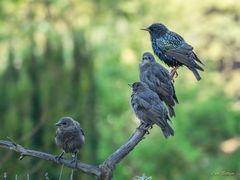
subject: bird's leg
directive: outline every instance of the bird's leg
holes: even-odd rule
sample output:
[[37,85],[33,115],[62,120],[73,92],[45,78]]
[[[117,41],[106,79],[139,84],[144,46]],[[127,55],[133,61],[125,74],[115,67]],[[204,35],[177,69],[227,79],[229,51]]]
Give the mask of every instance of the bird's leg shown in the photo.
[[147,129],[152,129],[153,127],[153,125],[151,124],[146,124],[145,127]]
[[178,70],[179,66],[177,66],[173,68],[170,73],[170,79],[174,80],[173,79],[173,78],[176,73],[176,79],[178,77],[177,68]]
[[57,160],[58,161],[61,159],[65,152],[63,151],[61,154],[55,157]]
[[137,129],[139,130],[143,130],[146,131],[147,134],[151,134],[150,133],[148,130],[151,126],[152,128],[152,125],[142,122],[141,123]]
[[178,72],[176,70],[175,72],[175,78],[179,77],[178,76]]
[[139,130],[146,130],[142,127],[146,124],[145,123],[141,121],[139,127],[136,128]]
[[77,166],[78,161],[77,158],[77,152],[74,152],[74,154],[72,154],[72,159],[71,163],[75,162],[75,169]]

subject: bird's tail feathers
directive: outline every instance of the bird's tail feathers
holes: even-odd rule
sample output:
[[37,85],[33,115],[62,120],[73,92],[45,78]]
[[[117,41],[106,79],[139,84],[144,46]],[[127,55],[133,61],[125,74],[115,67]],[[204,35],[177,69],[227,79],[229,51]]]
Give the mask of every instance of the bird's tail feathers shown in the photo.
[[165,138],[168,138],[170,136],[174,136],[174,130],[170,127],[172,126],[168,125],[167,126],[162,128],[161,126],[161,128],[163,132]]
[[201,71],[205,71],[204,70],[198,63],[202,64],[203,65],[204,65],[197,56],[194,52],[193,52],[190,57],[192,60],[192,64],[191,65],[192,67],[197,69]]
[[193,73],[198,81],[201,80],[200,74],[198,72],[195,68],[189,68]]
[[169,116],[171,117],[175,116],[173,117],[177,116],[175,114],[174,108],[172,106],[168,106],[168,108]]
[[175,102],[177,103],[175,104],[179,104],[178,98],[177,97],[175,93],[174,93],[173,97]]
[[173,97],[168,96],[166,99],[167,99],[167,104],[170,106],[174,106],[175,105],[175,101],[174,101]]
[[195,53],[194,52],[194,56],[196,60],[196,61],[203,65],[205,64],[199,59]]
[[179,104],[179,103],[178,99],[176,95],[175,88],[173,88],[174,91],[173,98],[176,103]]
[[201,71],[204,71],[204,69],[195,62],[194,64],[194,68],[195,68]]
[[[167,138],[170,136],[174,136],[174,131],[168,123],[164,121],[164,122],[161,120],[157,121],[156,123],[162,130],[164,137]],[[170,120],[168,116],[167,115],[167,119]]]

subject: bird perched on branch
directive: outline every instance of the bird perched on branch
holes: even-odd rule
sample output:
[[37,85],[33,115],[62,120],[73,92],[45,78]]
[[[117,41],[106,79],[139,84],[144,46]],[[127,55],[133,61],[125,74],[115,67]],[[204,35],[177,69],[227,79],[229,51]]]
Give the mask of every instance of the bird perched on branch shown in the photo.
[[175,112],[173,108],[178,101],[175,91],[175,89],[170,77],[168,70],[166,69],[158,63],[156,62],[154,57],[151,53],[147,52],[145,52],[142,57],[141,63],[139,65],[139,72],[140,80],[148,85],[151,90],[157,93],[160,99],[165,102],[166,106],[167,105],[170,117],[171,117],[175,116]]
[[193,51],[193,47],[187,43],[185,41],[181,36],[176,33],[171,31],[164,25],[160,23],[155,23],[145,28],[141,29],[142,30],[148,31],[150,34],[152,45],[153,50],[156,55],[170,67],[174,67],[172,71],[171,72],[171,78],[174,78],[173,77],[176,72],[178,68],[178,67],[183,65],[185,66],[192,71],[195,76],[197,80],[200,80],[201,78],[197,70],[204,71],[204,69],[197,63],[203,64],[199,59],[195,53]]
[[173,136],[174,135],[174,131],[173,130],[168,123],[168,121],[170,121],[167,110],[166,109],[164,105],[158,96],[154,91],[150,90],[148,86],[143,82],[137,82],[128,85],[133,88],[132,89],[131,99],[130,103],[133,110],[138,118],[141,122],[141,123],[149,125],[146,127],[152,126],[153,124],[157,124],[161,129],[166,139],[167,138],[172,135]]
[[56,132],[55,141],[58,147],[62,149],[64,151],[57,157],[58,161],[62,157],[65,152],[68,153],[72,153],[73,155],[73,162],[74,160],[77,164],[77,153],[82,147],[84,145],[85,139],[84,133],[81,127],[80,126],[79,122],[78,122],[74,120],[70,117],[62,117],[55,125],[59,127],[58,128]]

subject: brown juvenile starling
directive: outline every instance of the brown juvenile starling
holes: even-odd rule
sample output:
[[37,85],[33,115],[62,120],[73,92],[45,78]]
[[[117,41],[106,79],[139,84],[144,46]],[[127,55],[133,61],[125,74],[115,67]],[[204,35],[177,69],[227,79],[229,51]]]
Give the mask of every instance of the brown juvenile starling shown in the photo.
[[167,105],[170,117],[171,117],[175,116],[174,105],[179,102],[178,101],[175,91],[175,89],[170,77],[168,70],[163,67],[163,66],[156,62],[154,57],[151,53],[147,52],[145,52],[142,57],[142,59],[139,65],[139,72],[140,80],[148,85],[151,90],[157,93],[160,99],[165,102],[166,106]]
[[142,124],[146,124],[148,128],[150,126],[151,126],[155,124],[159,126],[164,134],[165,138],[167,138],[174,135],[174,131],[168,123],[168,121],[170,121],[167,110],[166,109],[164,105],[158,95],[153,91],[143,82],[136,82],[132,84],[129,84],[130,87],[132,87],[131,102],[131,106],[137,117],[138,117]]
[[62,149],[64,151],[57,157],[58,161],[62,157],[65,152],[68,153],[72,153],[73,155],[73,161],[76,161],[77,164],[77,154],[84,144],[85,140],[84,132],[80,126],[80,123],[74,120],[70,117],[62,117],[55,125],[59,127],[58,128],[56,132],[55,141],[58,147]]

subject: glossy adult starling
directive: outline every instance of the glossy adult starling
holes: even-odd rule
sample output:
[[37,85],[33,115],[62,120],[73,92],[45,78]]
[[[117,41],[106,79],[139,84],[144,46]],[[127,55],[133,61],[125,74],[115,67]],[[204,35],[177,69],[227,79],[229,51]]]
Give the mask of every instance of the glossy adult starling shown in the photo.
[[148,86],[143,82],[136,82],[128,85],[132,87],[131,102],[130,100],[131,106],[132,108],[138,118],[141,122],[150,126],[154,124],[156,124],[161,128],[165,138],[167,138],[172,135],[173,136],[174,135],[174,131],[173,130],[170,126],[167,121],[169,120],[170,121],[167,110],[166,109],[164,105],[158,96],[154,91],[150,90]]
[[175,89],[170,77],[168,70],[155,61],[155,60],[154,56],[150,53],[149,52],[145,52],[142,57],[141,63],[139,65],[139,72],[140,80],[148,85],[151,90],[157,93],[160,99],[165,102],[166,106],[167,105],[170,117],[171,117],[175,116],[175,112],[173,108],[178,101],[175,91]]
[[192,71],[195,76],[197,80],[200,80],[201,78],[197,70],[204,71],[202,67],[197,63],[199,63],[203,64],[199,59],[195,53],[193,51],[193,47],[187,43],[185,41],[181,36],[176,33],[171,31],[164,25],[160,23],[155,23],[141,30],[147,30],[150,34],[152,45],[153,50],[156,55],[170,67],[174,67],[172,71],[171,72],[171,77],[173,77],[178,67],[183,65],[185,66]]
[[56,132],[55,141],[58,147],[62,149],[63,151],[57,158],[58,160],[62,157],[65,152],[68,153],[72,153],[73,155],[73,161],[76,161],[77,164],[77,153],[82,147],[84,145],[85,139],[84,133],[78,122],[74,120],[70,117],[62,117],[55,125],[59,127],[58,128]]

